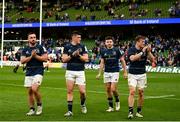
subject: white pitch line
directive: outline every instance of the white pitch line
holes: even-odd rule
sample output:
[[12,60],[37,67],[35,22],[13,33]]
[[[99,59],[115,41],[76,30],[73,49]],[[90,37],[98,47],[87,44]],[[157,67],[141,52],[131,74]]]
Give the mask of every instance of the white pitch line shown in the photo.
[[157,99],[160,98],[161,98],[174,97],[176,95],[164,95],[160,96],[148,96],[144,98],[147,99],[156,99],[157,97]]
[[164,99],[169,100],[173,100],[180,101],[180,98],[161,98]]
[[[176,96],[174,95],[170,94],[172,95],[168,95],[154,96],[145,96],[144,100],[145,99],[163,99],[176,100],[180,100],[180,99],[176,98],[170,98],[168,97],[172,97]],[[23,85],[12,84],[6,83],[0,83],[0,85],[8,86],[23,87]],[[68,89],[63,88],[49,87],[42,87],[40,88],[53,89],[58,90],[62,90],[66,91]],[[101,91],[97,91],[89,90],[86,92],[95,93],[102,94],[106,94],[106,92]],[[121,93],[120,95],[124,96],[128,96],[130,94],[125,94]],[[77,90],[76,90],[74,91],[79,91]]]
[[[9,86],[22,87],[24,86],[22,85],[13,84],[5,83],[0,83],[0,85]],[[62,88],[50,87],[40,87],[43,88],[49,89],[62,90],[67,91],[67,89],[66,88]],[[95,93],[102,94],[107,94],[105,92],[101,91],[96,91],[88,90],[87,92]],[[127,94],[120,94],[123,95],[129,95]],[[75,90],[73,91],[77,91],[79,90]]]

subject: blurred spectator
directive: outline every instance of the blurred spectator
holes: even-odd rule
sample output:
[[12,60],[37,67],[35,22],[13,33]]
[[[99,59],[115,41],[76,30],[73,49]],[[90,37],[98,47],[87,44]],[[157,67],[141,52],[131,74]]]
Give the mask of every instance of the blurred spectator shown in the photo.
[[162,13],[162,10],[158,8],[157,7],[154,11],[154,13],[156,17],[160,17]]
[[81,21],[87,21],[87,16],[83,15],[82,14]]
[[90,17],[90,21],[94,21],[96,17],[96,15],[91,15]]

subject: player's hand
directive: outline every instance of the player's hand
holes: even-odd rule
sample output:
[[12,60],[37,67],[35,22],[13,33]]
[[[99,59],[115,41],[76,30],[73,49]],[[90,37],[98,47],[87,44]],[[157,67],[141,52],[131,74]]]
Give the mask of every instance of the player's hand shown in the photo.
[[98,74],[96,77],[96,79],[98,79],[99,81],[101,74]]
[[145,54],[148,48],[148,46],[145,46],[142,50]]
[[72,55],[74,57],[76,57],[80,55],[80,54],[79,50],[77,50],[73,52]]
[[154,62],[152,62],[152,67],[155,68],[156,67],[156,63]]
[[128,77],[128,75],[126,71],[123,73],[124,79],[127,79]]
[[37,56],[36,55],[36,50],[32,50],[31,55],[33,57]]
[[149,43],[147,47],[147,52],[151,52],[151,45]]

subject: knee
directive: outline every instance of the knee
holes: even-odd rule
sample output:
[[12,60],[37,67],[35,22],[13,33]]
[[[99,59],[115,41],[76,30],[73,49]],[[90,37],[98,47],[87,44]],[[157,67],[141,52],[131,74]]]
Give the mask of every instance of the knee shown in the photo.
[[84,90],[86,89],[83,89],[79,91],[81,96],[85,96],[86,91]]
[[129,94],[131,95],[129,96],[135,96],[135,90],[131,90]]
[[115,87],[111,87],[111,91],[114,93],[116,93],[116,88]]
[[85,92],[80,92],[80,96],[81,98],[85,98],[86,96]]
[[73,92],[73,90],[72,89],[68,89],[67,92],[67,94],[72,94]]
[[144,95],[144,91],[140,90],[142,91],[139,91],[139,97],[143,97]]

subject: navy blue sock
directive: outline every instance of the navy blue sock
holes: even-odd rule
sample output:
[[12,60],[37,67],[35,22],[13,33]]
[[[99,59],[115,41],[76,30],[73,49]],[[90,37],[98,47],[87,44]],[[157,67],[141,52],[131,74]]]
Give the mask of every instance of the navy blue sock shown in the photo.
[[72,113],[72,109],[73,101],[67,101],[68,105],[68,111],[71,111]]
[[37,103],[37,106],[42,106],[42,103]]
[[140,113],[142,109],[142,107],[140,106],[137,107],[137,112]]
[[129,112],[133,113],[133,107],[129,107]]
[[32,109],[34,112],[35,110],[35,108],[34,107],[30,107],[30,111]]
[[119,96],[114,96],[115,98],[115,102],[119,102],[120,100],[119,101]]
[[108,100],[109,106],[113,108],[113,98],[108,98]]

